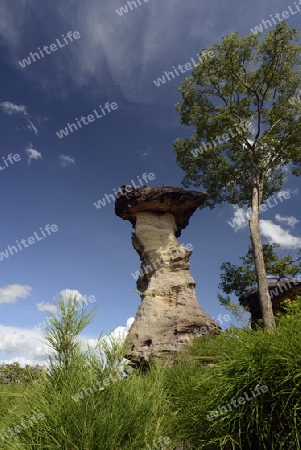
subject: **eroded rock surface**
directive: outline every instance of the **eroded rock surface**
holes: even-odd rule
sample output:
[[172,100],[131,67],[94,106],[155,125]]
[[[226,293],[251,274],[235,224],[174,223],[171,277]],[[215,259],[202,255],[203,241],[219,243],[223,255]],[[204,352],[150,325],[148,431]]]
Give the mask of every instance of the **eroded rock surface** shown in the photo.
[[176,356],[177,351],[190,341],[191,336],[201,336],[218,333],[220,329],[218,325],[198,304],[195,292],[195,282],[189,272],[189,259],[192,252],[179,244],[177,238],[188,224],[189,219],[198,206],[202,204],[208,196],[204,193],[168,187],[156,188],[145,187],[134,189],[128,193],[121,194],[116,200],[115,209],[116,214],[126,220],[130,220],[136,231],[132,236],[132,242],[141,259],[141,265],[140,276],[137,281],[137,287],[141,294],[141,303],[134,321],[129,332],[128,337],[132,344],[131,351],[128,357],[138,364],[148,362],[153,359],[170,360]]

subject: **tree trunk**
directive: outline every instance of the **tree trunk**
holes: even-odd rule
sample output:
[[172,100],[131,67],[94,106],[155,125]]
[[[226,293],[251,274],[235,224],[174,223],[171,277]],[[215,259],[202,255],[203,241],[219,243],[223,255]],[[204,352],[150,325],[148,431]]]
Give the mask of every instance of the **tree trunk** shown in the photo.
[[257,278],[259,297],[259,302],[263,320],[264,327],[268,329],[274,329],[276,325],[273,313],[272,304],[268,288],[268,283],[266,270],[263,255],[263,250],[260,232],[260,214],[261,196],[259,184],[256,183],[253,187],[252,200],[252,216],[249,220],[249,224],[252,244],[255,261],[256,274]]

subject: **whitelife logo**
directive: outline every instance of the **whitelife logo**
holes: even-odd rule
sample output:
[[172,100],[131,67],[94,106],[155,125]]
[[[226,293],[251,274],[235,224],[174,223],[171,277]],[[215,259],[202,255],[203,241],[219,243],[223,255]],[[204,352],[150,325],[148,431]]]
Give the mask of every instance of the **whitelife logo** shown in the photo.
[[[27,66],[31,65],[31,62],[36,62],[36,58],[40,59],[45,57],[43,50],[46,54],[50,54],[55,51],[58,50],[58,46],[61,48],[64,47],[69,44],[69,43],[65,36],[63,34],[62,36],[65,43],[66,44],[61,44],[60,40],[57,37],[56,41],[58,45],[54,44],[47,46],[45,44],[42,50],[38,46],[39,53],[34,53],[30,52],[29,56],[21,61],[17,62],[22,66],[20,67],[24,68]],[[74,37],[75,41],[81,37],[79,32],[77,31],[74,32],[70,31],[67,33],[67,37],[72,43]],[[51,48],[49,52],[48,47]]]
[[217,410],[210,412],[210,414],[206,416],[208,420],[212,421],[217,418],[221,415],[230,411],[232,411],[232,406],[236,408],[241,407],[239,406],[245,405],[246,401],[250,401],[264,393],[268,392],[268,387],[265,385],[258,385],[254,388],[254,392],[250,387],[251,394],[252,392],[252,397],[250,398],[247,393],[248,392],[244,392],[244,397],[232,398],[230,402],[225,405],[221,406],[218,406],[218,410]]
[[[78,130],[78,127],[82,128],[80,121],[85,125],[87,125],[90,123],[95,121],[95,118],[93,114],[89,114],[91,115],[81,117],[79,121],[77,117],[75,119],[77,122],[78,126],[74,123],[67,123],[67,127],[66,127],[58,132],[56,132],[57,136],[61,139],[65,136],[69,136],[69,129],[71,133],[72,132]],[[115,102],[106,102],[104,106],[104,107],[110,114],[112,108],[113,111],[114,110],[118,109],[118,104]],[[104,116],[98,114],[96,110],[94,109],[93,111],[97,119],[98,119]],[[104,110],[100,104],[99,106],[103,115],[105,116],[106,114]],[[85,122],[87,118],[88,122]]]
[[[228,221],[229,225],[233,228],[235,228],[238,230],[241,226],[246,224],[252,217],[252,208],[250,207],[245,211],[241,212],[241,214],[237,217],[235,217],[232,221]],[[265,212],[268,208],[272,208],[278,204],[277,200],[275,196],[273,196],[266,200],[266,202],[260,205],[260,213]],[[290,193],[286,191],[281,191],[276,194],[278,199],[282,204],[283,200],[284,198],[285,200],[290,198]],[[272,200],[274,200],[274,205],[272,201]]]
[[282,22],[283,20],[287,19],[291,16],[289,15],[294,15],[300,12],[301,10],[299,7],[301,4],[301,0],[299,0],[299,3],[294,2],[295,8],[296,6],[296,11],[292,10],[291,6],[288,6],[288,8],[289,12],[285,10],[281,14],[277,13],[276,13],[274,17],[270,15],[271,20],[261,20],[262,24],[260,24],[250,29],[252,33],[256,34],[259,33],[263,32],[263,25],[267,30],[269,25],[269,27],[270,27],[274,26],[272,25],[272,21],[274,25],[277,25],[275,18],[278,20],[278,23]]
[[[0,171],[4,170],[11,165],[13,165],[15,161],[16,162],[17,162],[21,160],[21,158],[19,154],[13,154],[15,155],[10,154],[5,158],[6,157],[2,157],[4,165],[4,168],[0,163]],[[9,160],[9,164],[8,162]]]
[[28,247],[36,242],[36,240],[39,241],[48,236],[44,233],[44,230],[50,235],[51,235],[51,232],[57,232],[58,228],[56,224],[51,225],[51,227],[48,223],[43,230],[40,226],[40,232],[41,230],[42,237],[38,237],[40,236],[35,231],[34,234],[35,237],[32,236],[27,239],[28,243],[28,245],[27,246],[26,239],[21,239],[21,243],[17,240],[16,239],[16,243],[18,246],[19,250],[17,248],[16,246],[8,246],[6,250],[2,252],[0,252],[0,261],[2,261],[4,256],[5,259],[14,254],[13,249],[15,253],[17,253],[21,250],[23,250],[21,244],[25,247],[23,248],[28,248]]
[[[115,10],[119,16],[123,16],[123,14],[125,14],[129,12],[128,7],[129,5],[130,10],[133,10],[133,5],[132,7],[133,3],[136,9],[139,6],[136,4],[138,3],[141,7],[142,4],[140,0],[132,1],[127,1],[127,5],[123,5],[125,6],[120,8],[116,10]],[[142,0],[145,2],[143,3],[147,3],[150,0]],[[136,3],[136,1],[138,2]]]
[[[177,71],[180,70],[181,73],[186,73],[184,72],[189,71],[193,68],[190,62],[188,62],[183,65],[179,64],[177,68],[173,65],[173,71],[175,72],[169,72],[165,71],[162,77],[158,77],[157,80],[153,80],[153,83],[158,87],[159,87],[164,84],[166,84],[166,78],[168,82],[169,81],[175,78],[175,73],[177,77],[181,74]],[[213,58],[215,54],[214,51],[203,51],[201,55],[197,54],[198,58],[199,61],[196,62],[193,57],[191,59],[192,62],[193,64],[195,68],[200,60],[208,58]]]

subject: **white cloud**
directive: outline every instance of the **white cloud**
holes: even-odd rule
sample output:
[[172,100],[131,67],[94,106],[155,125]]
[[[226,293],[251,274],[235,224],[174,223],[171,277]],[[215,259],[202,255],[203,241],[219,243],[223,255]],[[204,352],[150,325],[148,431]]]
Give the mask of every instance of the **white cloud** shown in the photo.
[[30,119],[26,118],[27,122],[27,128],[31,131],[32,131],[37,135],[38,135],[38,131],[36,127]]
[[66,300],[68,300],[71,296],[71,298],[75,298],[76,296],[76,301],[82,301],[80,300],[84,297],[83,296],[78,290],[64,289],[59,292],[59,296],[60,296]]
[[133,322],[134,322],[135,318],[132,317],[127,320],[127,323],[125,327],[123,326],[116,327],[108,336],[110,339],[110,337],[114,339],[123,341],[125,339],[128,332]]
[[[132,317],[127,320],[127,322],[126,326],[119,326],[114,329],[111,333],[107,335],[102,337],[101,340],[105,340],[108,345],[113,342],[117,342],[122,343],[125,339],[130,328],[135,319],[136,318]],[[94,348],[97,344],[98,343],[98,339],[87,339],[87,343],[90,347]]]
[[276,213],[275,218],[277,221],[286,223],[289,226],[293,228],[299,221],[298,219],[293,216],[289,216],[285,217],[280,215],[281,214],[277,214]]
[[27,123],[26,128],[38,135],[38,131],[32,120],[29,119],[29,115],[28,115],[26,106],[22,105],[17,105],[12,103],[8,101],[0,103],[0,107],[2,108],[4,113],[8,115],[17,114],[21,114],[25,116],[26,117],[24,117]]
[[28,297],[29,296],[32,289],[30,286],[25,285],[11,284],[13,285],[8,285],[3,288],[0,288],[0,304],[3,303],[15,303],[19,298],[24,299]]
[[15,351],[21,351],[25,349],[27,345],[25,340],[25,336],[24,334],[20,335],[15,331],[0,331],[0,350],[4,350],[8,353],[11,353]]
[[69,166],[73,164],[75,165],[75,161],[74,158],[72,158],[66,155],[60,155],[59,157],[60,161],[60,165],[61,167],[65,167]]
[[236,232],[247,227],[248,227],[248,215],[250,218],[250,214],[247,209],[243,208],[239,208],[237,205],[233,205],[234,212],[234,216],[226,223],[229,223],[232,228],[234,228],[235,233]]
[[27,365],[35,366],[36,365],[44,365],[42,361],[36,361],[27,359],[23,357],[15,357],[13,358],[0,360],[0,364],[7,364],[20,363],[18,364],[22,367],[24,367]]
[[54,304],[42,302],[36,304],[38,311],[44,311],[55,312],[57,310],[57,306]]
[[280,225],[275,224],[270,220],[261,220],[260,225],[261,233],[263,237],[267,238],[269,244],[276,243],[280,244],[284,248],[289,248],[296,249],[301,247],[301,238],[293,236],[288,231],[283,229]]
[[[121,17],[116,12],[117,4],[95,0],[87,2],[77,2],[72,8],[68,7],[69,2],[57,0],[49,15],[49,26],[43,29],[43,43],[49,45],[61,36],[55,34],[55,24],[63,25],[69,30],[78,30],[82,37],[48,57],[49,62],[47,72],[39,60],[22,70],[18,62],[29,55],[30,51],[37,51],[38,41],[36,47],[29,48],[23,36],[28,35],[33,43],[36,31],[30,27],[31,11],[34,7],[32,0],[22,0],[17,11],[9,0],[4,0],[0,20],[0,34],[8,48],[14,63],[23,76],[34,77],[35,83],[41,84],[44,88],[55,87],[56,92],[61,88],[63,95],[65,91],[62,85],[70,82],[77,86],[84,86],[92,82],[101,86],[102,91],[110,89],[109,85],[104,85],[107,78],[112,80],[111,86],[118,85],[125,98],[147,104],[154,98],[161,103],[161,95],[151,80],[160,76],[167,70],[172,70],[172,66],[189,62],[191,57],[196,57],[195,43],[197,38],[202,41],[206,36],[212,43],[217,33],[217,24],[212,20],[208,27],[208,17],[202,30],[195,19],[195,8],[203,17],[207,17],[210,9],[213,15],[220,11],[220,6],[200,4],[199,0],[191,0],[184,5],[182,0],[173,0],[173,4],[153,2],[144,3],[136,9]],[[43,20],[48,11],[46,5],[44,13],[37,11],[37,20]],[[184,35],[187,40],[187,46],[181,46]],[[169,32],[165,33],[168,25]],[[148,85],[154,89],[147,89]]]
[[126,327],[129,329],[127,330],[129,330],[135,319],[134,317],[130,317],[127,321]]
[[[43,332],[31,329],[6,326],[0,324],[0,351],[3,359],[0,359],[0,364],[5,363],[19,362],[23,366],[26,364],[34,365],[39,364],[47,365],[47,353],[49,353],[49,347],[45,343],[45,337]],[[117,341],[122,342],[125,338],[131,325],[135,318],[128,318],[126,326],[119,326],[108,335],[103,337],[109,345],[113,338]],[[97,339],[89,338],[82,336],[81,339],[83,344],[87,344],[94,349],[98,341]],[[66,289],[66,290],[60,292],[79,292]]]
[[26,108],[25,106],[21,105],[17,105],[12,103],[8,101],[0,103],[0,107],[2,108],[4,113],[9,115],[22,113],[21,114],[27,115]]
[[31,147],[27,149],[26,150],[28,157],[28,164],[29,166],[32,160],[37,160],[42,158],[41,153],[36,150],[32,148],[31,143],[30,145]]
[[[232,205],[234,212],[233,216],[227,223],[233,228],[235,232],[248,227],[248,218],[251,218],[252,214],[251,208],[247,209],[248,208],[241,208],[237,205]],[[289,199],[291,194],[295,195],[298,193],[298,189],[293,190],[293,191],[288,188],[287,189],[283,189],[278,193],[271,197],[265,202],[263,204],[269,209],[277,205],[275,202],[274,197],[278,197],[278,204],[280,204],[279,198],[283,199],[287,198],[287,195]],[[281,221],[285,221],[288,225],[293,227],[299,221],[292,216],[288,217],[284,217],[280,219],[280,214],[276,214],[275,219]],[[269,200],[272,200],[270,205]],[[263,210],[261,214],[264,212]]]
[[0,347],[2,359],[1,358],[0,363],[16,362],[20,362],[21,365],[26,363],[34,365],[38,363],[46,360],[46,354],[49,348],[44,342],[44,335],[40,332],[25,328],[0,325]]

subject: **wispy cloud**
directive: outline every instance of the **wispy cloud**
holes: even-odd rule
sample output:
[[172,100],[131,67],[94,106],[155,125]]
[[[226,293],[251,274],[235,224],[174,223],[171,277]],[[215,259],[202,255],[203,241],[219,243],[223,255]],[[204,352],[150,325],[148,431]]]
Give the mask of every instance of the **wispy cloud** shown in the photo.
[[276,214],[275,217],[276,220],[280,222],[284,222],[285,223],[292,228],[299,222],[299,220],[293,216],[289,216],[285,217],[280,215],[281,214]]
[[28,160],[28,165],[30,165],[32,160],[37,160],[42,158],[41,153],[36,150],[32,148],[32,144],[30,144],[30,146],[26,151],[28,157],[27,162]]
[[27,115],[26,108],[24,105],[17,105],[12,103],[8,101],[0,103],[0,107],[2,108],[4,113],[8,115],[18,114],[22,113],[21,114]]
[[[103,88],[106,80],[110,79],[113,86],[117,84],[126,99],[143,103],[148,106],[150,100],[157,99],[161,104],[161,99],[155,89],[146,89],[147,86],[153,86],[152,81],[159,69],[165,70],[170,66],[177,65],[200,49],[195,47],[196,39],[210,43],[216,41],[217,35],[223,32],[221,25],[208,18],[220,11],[221,6],[202,4],[197,0],[191,0],[184,5],[182,0],[173,0],[172,6],[168,3],[149,2],[144,9],[143,14],[130,14],[120,18],[115,11],[117,6],[110,2],[104,2],[100,4],[99,0],[89,0],[89,2],[72,2],[72,8],[67,7],[66,0],[58,0],[51,8],[46,5],[43,11],[35,11],[36,17],[42,21],[49,15],[49,25],[43,29],[44,34],[42,42],[36,42],[36,30],[29,26],[30,11],[35,5],[29,0],[23,0],[17,12],[10,0],[4,0],[3,9],[0,19],[0,35],[8,47],[14,64],[21,71],[18,61],[28,55],[28,50],[37,51],[38,45],[53,43],[61,34],[54,34],[56,29],[62,29],[62,23],[67,30],[78,30],[85,38],[55,54],[47,68],[41,64],[37,67],[28,67],[25,76],[34,77],[37,83],[64,92],[67,83],[79,86],[84,86],[92,82],[101,84]],[[195,10],[205,19],[204,27],[200,29],[199,24],[195,19]],[[23,38],[25,36],[37,45],[29,49]],[[233,31],[226,26],[223,34]],[[184,35],[186,39],[186,46],[181,45]],[[170,30],[166,34],[167,24]],[[105,89],[110,89],[108,84]]]
[[66,155],[60,155],[59,158],[60,162],[60,166],[63,167],[67,167],[73,164],[74,165],[75,165],[75,161],[74,158],[72,158]]
[[3,303],[14,303],[19,299],[24,299],[28,297],[29,296],[32,289],[31,287],[27,285],[12,284],[4,287],[5,288],[0,288],[0,304]]
[[5,114],[9,115],[18,114],[22,114],[24,117],[26,121],[26,128],[38,135],[38,131],[36,127],[32,121],[29,117],[30,117],[27,112],[27,107],[23,105],[17,105],[12,103],[12,102],[7,101],[5,102],[0,103],[0,106]]
[[36,127],[30,119],[26,118],[27,122],[27,128],[32,131],[37,135],[38,135],[38,131]]
[[54,312],[57,311],[57,306],[54,304],[43,302],[39,302],[41,303],[37,303],[37,310],[40,311]]

